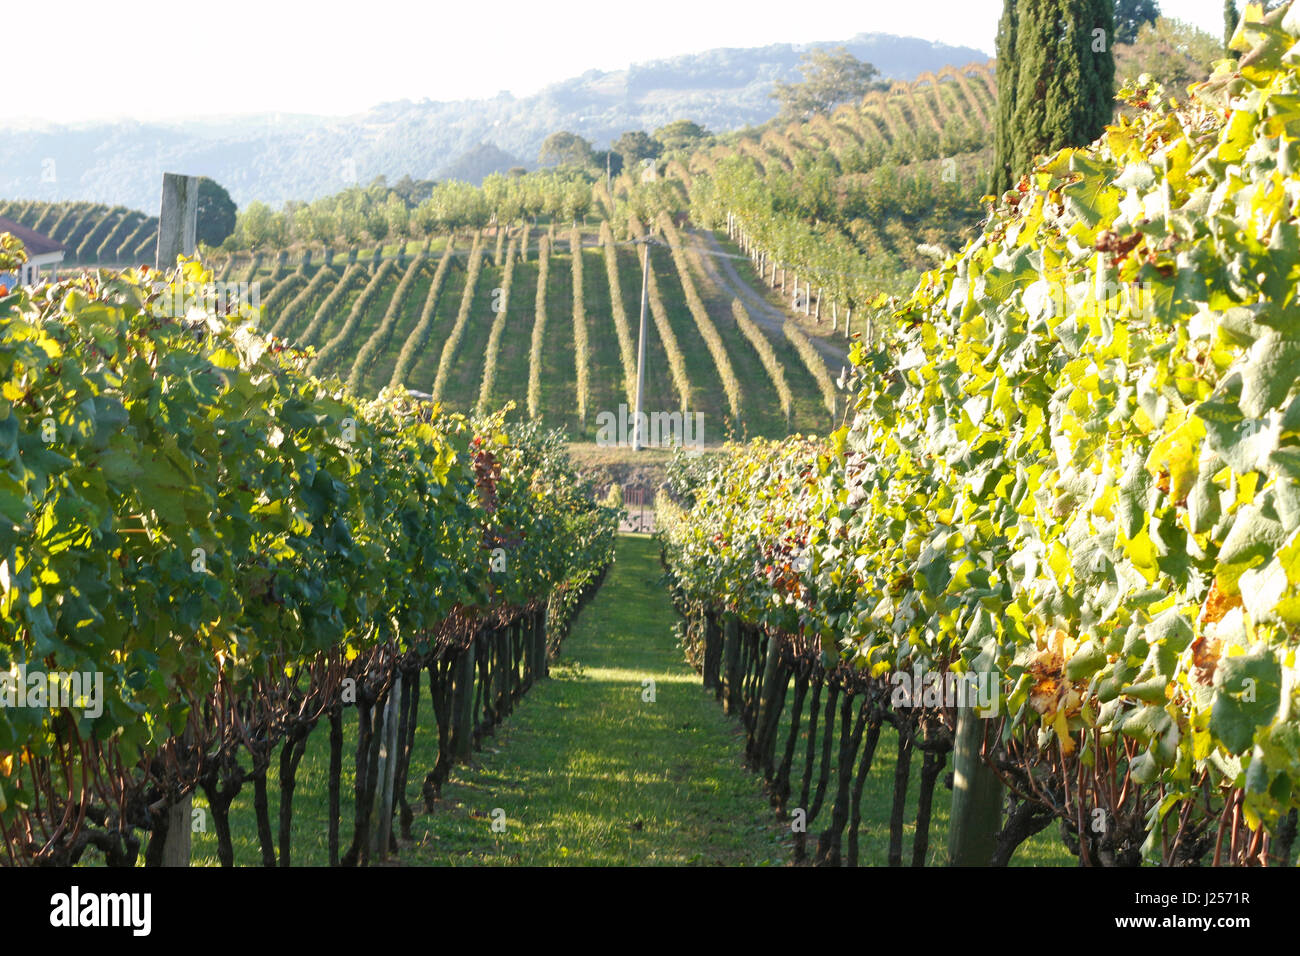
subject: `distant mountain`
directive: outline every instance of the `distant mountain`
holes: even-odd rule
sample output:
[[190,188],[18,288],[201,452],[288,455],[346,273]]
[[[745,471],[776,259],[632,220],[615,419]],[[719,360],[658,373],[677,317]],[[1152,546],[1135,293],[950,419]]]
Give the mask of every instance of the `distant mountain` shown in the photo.
[[505,92],[489,100],[390,102],[358,115],[339,117],[267,114],[181,122],[27,126],[5,130],[0,138],[0,198],[91,200],[155,211],[163,170],[210,176],[226,187],[240,206],[256,199],[277,205],[287,199],[311,199],[384,174],[388,179],[437,177],[469,154],[466,178],[492,166],[482,148],[487,143],[508,160],[519,155],[531,169],[544,137],[561,129],[576,132],[602,149],[628,129],[653,130],[678,118],[690,118],[717,133],[769,120],[777,110],[770,95],[774,82],[797,80],[800,56],[812,47],[842,44],[893,80],[911,80],[923,72],[988,60],[981,50],[883,34],[861,34],[847,41],[714,50],[635,65],[618,72],[589,71],[520,100]]

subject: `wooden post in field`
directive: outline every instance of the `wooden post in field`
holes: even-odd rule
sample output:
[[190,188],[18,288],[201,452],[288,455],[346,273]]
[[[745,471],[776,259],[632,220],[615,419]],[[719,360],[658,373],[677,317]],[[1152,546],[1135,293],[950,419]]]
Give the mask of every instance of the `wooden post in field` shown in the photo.
[[395,671],[392,685],[383,715],[380,743],[378,774],[379,786],[378,795],[378,818],[371,832],[373,854],[381,861],[387,860],[390,841],[394,800],[397,741],[398,714],[402,689],[402,677],[400,671]]
[[724,699],[724,712],[730,715],[738,713],[743,704],[740,685],[741,679],[740,657],[741,647],[741,631],[739,618],[729,612],[724,619],[724,636],[723,659],[725,688]]
[[548,608],[544,606],[536,611],[535,626],[535,638],[537,645],[538,677],[545,678],[549,676],[549,657],[548,639],[546,631]]
[[196,249],[197,221],[198,177],[164,172],[160,209],[155,265],[160,270],[168,270],[175,267],[177,257],[181,255],[191,256]]
[[[177,256],[193,254],[196,248],[198,183],[198,177],[164,172],[161,198],[155,262],[156,268],[164,272],[175,267]],[[162,866],[185,867],[190,866],[193,804],[192,795],[188,795],[168,809],[168,828],[163,850]],[[183,740],[186,747],[192,744],[192,735],[187,726]]]
[[1003,788],[1001,781],[982,761],[980,752],[984,737],[984,721],[972,707],[959,708],[954,738],[954,778],[949,830],[948,866],[988,866],[991,862],[1001,824]]
[[779,715],[776,689],[779,682],[782,640],[776,633],[767,636],[764,666],[760,685],[759,712],[753,736],[753,750],[751,757],[755,768],[763,772],[771,765]]
[[454,755],[458,760],[467,761],[472,754],[473,744],[475,659],[477,636],[461,653],[456,662],[453,689],[453,733],[452,746]]

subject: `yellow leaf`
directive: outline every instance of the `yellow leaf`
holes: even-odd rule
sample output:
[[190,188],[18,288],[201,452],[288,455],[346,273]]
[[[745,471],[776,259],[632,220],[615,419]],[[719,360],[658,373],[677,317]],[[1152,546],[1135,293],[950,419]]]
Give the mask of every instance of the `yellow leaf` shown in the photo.
[[835,458],[843,458],[849,431],[848,426],[844,426],[832,433],[830,437]]
[[1072,739],[1069,735],[1068,726],[1064,708],[1057,709],[1052,725],[1058,737],[1062,751],[1065,755],[1069,755],[1075,749],[1075,745]]
[[1125,539],[1120,534],[1120,545],[1134,566],[1146,579],[1150,584],[1155,582],[1158,572],[1157,560],[1159,556],[1155,545],[1144,528],[1133,539]]
[[1166,470],[1170,475],[1169,496],[1173,501],[1182,501],[1187,497],[1195,483],[1198,473],[1201,442],[1205,435],[1204,423],[1197,416],[1190,416],[1154,444],[1146,463],[1146,469],[1154,475]]

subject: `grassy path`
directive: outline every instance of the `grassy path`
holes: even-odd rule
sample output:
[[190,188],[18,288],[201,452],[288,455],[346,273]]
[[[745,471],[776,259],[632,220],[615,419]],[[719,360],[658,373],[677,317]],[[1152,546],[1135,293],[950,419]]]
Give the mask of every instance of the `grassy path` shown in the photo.
[[[412,830],[418,845],[402,852],[404,864],[741,865],[784,864],[789,833],[775,820],[757,778],[742,768],[743,736],[703,689],[671,637],[674,614],[661,584],[655,544],[647,538],[622,537],[616,561],[600,593],[582,613],[549,679],[529,692],[494,740],[490,738],[471,766],[454,770],[435,815],[419,815]],[[504,833],[492,828],[495,810],[504,811]],[[648,696],[647,678],[654,680],[654,702]]]

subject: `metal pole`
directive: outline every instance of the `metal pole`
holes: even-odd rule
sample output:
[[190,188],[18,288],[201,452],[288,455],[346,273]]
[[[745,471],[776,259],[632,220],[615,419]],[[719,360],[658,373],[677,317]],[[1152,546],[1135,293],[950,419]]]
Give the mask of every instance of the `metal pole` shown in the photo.
[[635,401],[633,450],[638,451],[642,449],[645,436],[642,433],[642,415],[644,392],[644,374],[647,337],[648,279],[648,261],[649,239],[644,241],[642,258],[643,276],[641,300],[636,393]]

